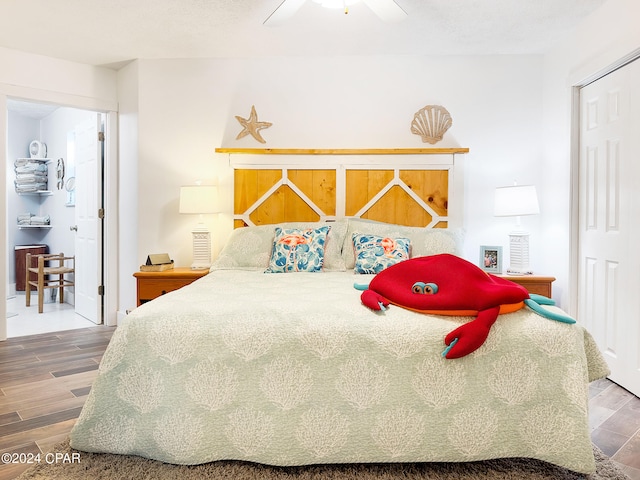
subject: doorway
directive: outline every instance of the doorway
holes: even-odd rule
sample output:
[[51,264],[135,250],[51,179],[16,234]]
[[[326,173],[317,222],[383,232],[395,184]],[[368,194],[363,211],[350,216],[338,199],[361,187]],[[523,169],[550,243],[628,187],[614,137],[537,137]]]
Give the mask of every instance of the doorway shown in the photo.
[[[73,328],[82,328],[103,322],[102,296],[98,294],[102,282],[103,262],[102,221],[97,212],[103,208],[103,177],[105,150],[98,136],[98,131],[104,131],[105,114],[62,106],[7,99],[7,189],[6,194],[7,216],[7,265],[8,269],[7,332],[9,336],[28,334],[30,325],[35,333],[43,333],[43,326],[50,325],[50,331]],[[37,315],[37,308],[24,308],[24,292],[16,291],[16,262],[14,252],[16,245],[46,245],[51,253],[63,252],[67,256],[76,256],[75,286],[69,291],[65,290],[65,303],[61,305],[53,298],[46,297],[44,314]],[[15,176],[14,159],[31,157],[29,147],[35,139],[46,151],[48,178],[46,188],[36,195],[18,195],[11,179]],[[17,216],[26,214],[49,220],[48,225],[18,228],[14,222]],[[87,225],[91,227],[90,235],[85,234]],[[46,294],[58,291],[52,288]],[[78,235],[79,222],[82,234]]]

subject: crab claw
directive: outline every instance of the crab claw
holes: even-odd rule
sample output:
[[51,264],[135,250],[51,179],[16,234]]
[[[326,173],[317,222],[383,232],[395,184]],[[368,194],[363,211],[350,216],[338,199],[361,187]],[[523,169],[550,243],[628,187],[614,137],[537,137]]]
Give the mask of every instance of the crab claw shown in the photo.
[[445,344],[448,346],[457,339],[457,341],[448,351],[445,355],[445,358],[452,359],[463,357],[471,353],[480,347],[486,339],[490,330],[481,326],[475,325],[476,321],[472,321],[457,328],[448,334],[445,338]]
[[364,290],[361,295],[361,301],[364,305],[373,310],[384,310],[389,305],[389,301],[385,298],[379,294],[372,290]]
[[[444,354],[445,358],[450,359],[460,358],[469,354],[478,349],[485,341],[489,334],[491,327],[497,318],[499,311],[499,306],[479,312],[475,320],[464,324],[449,333],[445,338],[445,343],[449,348],[445,350]],[[451,345],[456,340],[455,344]]]

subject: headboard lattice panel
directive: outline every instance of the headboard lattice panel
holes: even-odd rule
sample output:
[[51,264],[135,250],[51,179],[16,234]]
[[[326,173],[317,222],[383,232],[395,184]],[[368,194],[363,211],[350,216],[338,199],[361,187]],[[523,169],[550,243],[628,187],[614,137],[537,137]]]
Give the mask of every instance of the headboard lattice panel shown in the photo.
[[468,148],[305,149],[297,148],[216,148],[216,153],[228,153],[230,165],[234,168],[234,227],[297,221],[322,221],[354,216],[398,224],[431,228],[448,227],[456,228],[463,226],[463,205],[464,185],[460,155],[468,153]]
[[431,169],[399,168],[349,168],[337,167],[333,169],[267,168],[236,168],[234,174],[234,227],[297,221],[323,221],[348,216],[353,216],[403,225],[433,228],[443,228],[448,226],[449,192],[451,169],[446,166]]
[[271,224],[292,221],[316,221],[336,218],[336,170],[268,169],[236,169],[234,173],[234,228],[250,225]]
[[449,170],[346,170],[346,215],[411,226],[446,227],[448,212]]

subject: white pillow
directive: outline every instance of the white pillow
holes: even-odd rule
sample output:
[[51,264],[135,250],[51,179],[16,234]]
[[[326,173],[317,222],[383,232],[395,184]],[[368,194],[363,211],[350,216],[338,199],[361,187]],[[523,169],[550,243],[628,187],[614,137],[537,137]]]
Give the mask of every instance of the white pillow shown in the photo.
[[353,269],[355,265],[355,256],[353,244],[351,239],[354,233],[375,235],[395,238],[400,237],[408,238],[411,243],[411,258],[445,253],[449,253],[460,256],[462,252],[462,231],[458,229],[451,229],[412,227],[355,218],[349,218],[346,237],[343,243],[342,255],[346,269]]
[[290,222],[233,229],[232,234],[213,264],[211,270],[227,269],[246,270],[264,270],[268,268],[272,250],[276,226],[284,229],[297,228],[301,229],[310,228],[316,228],[324,226],[331,226],[326,243],[323,271],[346,271],[344,260],[341,254],[348,223],[343,219],[333,222]]

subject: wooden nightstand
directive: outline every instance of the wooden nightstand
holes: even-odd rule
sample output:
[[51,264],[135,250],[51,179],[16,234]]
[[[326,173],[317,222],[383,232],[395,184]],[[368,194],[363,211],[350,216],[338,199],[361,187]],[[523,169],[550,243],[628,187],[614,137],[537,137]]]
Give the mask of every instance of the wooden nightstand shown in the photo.
[[187,267],[181,267],[159,272],[145,272],[139,271],[133,274],[137,281],[137,304],[138,306],[159,296],[187,285],[209,273],[209,269],[193,270]]
[[555,277],[531,275],[496,275],[502,278],[512,281],[525,287],[528,291],[530,293],[542,295],[551,298],[552,296],[552,282],[555,281]]

